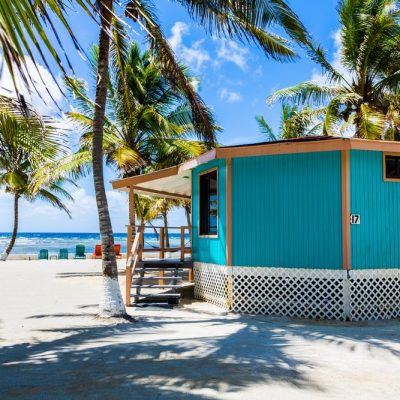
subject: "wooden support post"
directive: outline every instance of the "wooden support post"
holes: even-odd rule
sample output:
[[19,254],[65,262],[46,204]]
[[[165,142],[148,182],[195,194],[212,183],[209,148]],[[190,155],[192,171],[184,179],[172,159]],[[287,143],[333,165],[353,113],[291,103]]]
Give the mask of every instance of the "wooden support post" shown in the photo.
[[184,261],[185,257],[185,227],[182,226],[180,229],[180,260],[183,261]]
[[131,300],[131,289],[132,275],[132,271],[130,266],[126,266],[126,289],[125,304],[126,306],[130,306]]
[[140,227],[140,240],[138,254],[138,261],[142,261],[143,259],[144,240],[144,227]]
[[133,242],[132,239],[132,225],[127,225],[127,240],[126,257],[126,261],[129,258]]
[[160,227],[159,240],[159,246],[160,250],[159,253],[159,257],[160,259],[164,259],[165,255],[165,229],[164,227]]
[[129,188],[129,225],[127,225],[127,258],[128,258],[131,250],[132,244],[133,244],[136,232],[135,225],[135,207],[134,192],[133,188]]

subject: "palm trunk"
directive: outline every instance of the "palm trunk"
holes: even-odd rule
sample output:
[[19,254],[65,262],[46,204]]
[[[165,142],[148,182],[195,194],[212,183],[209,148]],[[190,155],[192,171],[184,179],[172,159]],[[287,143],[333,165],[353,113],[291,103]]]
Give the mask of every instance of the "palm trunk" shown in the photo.
[[185,205],[184,207],[187,221],[187,226],[191,227],[191,210],[190,206]]
[[166,247],[169,248],[170,246],[169,238],[168,225],[168,219],[167,212],[163,212],[162,214],[164,225],[165,239]]
[[94,186],[98,211],[102,251],[103,290],[102,297],[99,307],[99,315],[102,317],[126,317],[126,312],[118,282],[118,272],[116,259],[114,249],[114,241],[106,194],[104,185],[103,166],[103,154],[102,150],[103,136],[103,128],[106,105],[110,38],[109,34],[112,18],[112,12],[113,0],[99,0],[100,16],[99,51],[94,117],[93,120],[93,139],[92,154]]
[[19,210],[19,197],[20,197],[18,193],[14,193],[14,223],[12,235],[9,243],[4,253],[1,258],[2,261],[6,261],[14,246],[16,239],[18,230]]

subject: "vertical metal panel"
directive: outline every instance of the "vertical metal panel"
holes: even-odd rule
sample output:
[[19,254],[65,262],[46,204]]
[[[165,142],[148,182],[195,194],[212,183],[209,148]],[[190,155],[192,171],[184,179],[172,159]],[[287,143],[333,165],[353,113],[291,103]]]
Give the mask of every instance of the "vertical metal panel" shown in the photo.
[[[211,263],[215,264],[226,265],[226,164],[224,159],[214,160],[195,168],[192,172],[192,237],[193,261],[198,262]],[[199,174],[207,170],[218,166],[218,238],[213,238],[199,237],[199,197],[198,192],[199,188],[198,179]]]
[[370,151],[352,150],[350,162],[351,174],[351,213],[360,215],[360,225],[351,225],[352,261],[352,269],[387,268],[400,268],[400,201],[400,183],[383,181],[382,152]]
[[339,151],[301,154],[293,154],[237,158],[232,159],[232,235],[233,266],[251,266],[340,269],[342,265],[341,200],[341,156]]

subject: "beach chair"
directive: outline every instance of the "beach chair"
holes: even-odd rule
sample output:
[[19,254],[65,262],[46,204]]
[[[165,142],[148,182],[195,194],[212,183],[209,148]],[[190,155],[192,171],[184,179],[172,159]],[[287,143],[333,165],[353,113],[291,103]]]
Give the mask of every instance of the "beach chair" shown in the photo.
[[59,252],[58,258],[59,260],[63,259],[64,260],[68,260],[69,256],[68,251],[68,249],[60,249]]
[[76,249],[74,259],[86,259],[85,248],[85,246],[83,245],[76,245]]
[[101,259],[102,257],[102,248],[100,244],[98,244],[96,245],[95,246],[94,252],[91,256],[92,259]]
[[46,249],[40,249],[38,257],[39,260],[48,260],[49,258],[48,250]]
[[122,258],[121,249],[121,244],[115,244],[114,247],[115,255],[117,259],[120,258]]

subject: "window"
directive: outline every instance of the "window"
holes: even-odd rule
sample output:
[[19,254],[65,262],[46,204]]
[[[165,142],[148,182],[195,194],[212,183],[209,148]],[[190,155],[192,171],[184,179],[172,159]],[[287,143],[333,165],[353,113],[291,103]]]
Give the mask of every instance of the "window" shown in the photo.
[[393,154],[385,154],[384,157],[384,179],[387,180],[396,180],[400,181],[400,154],[397,155]]
[[213,171],[200,175],[199,180],[199,188],[200,192],[199,199],[199,231],[200,235],[217,235],[218,217],[218,201],[217,197],[218,193],[217,170],[213,170]]

